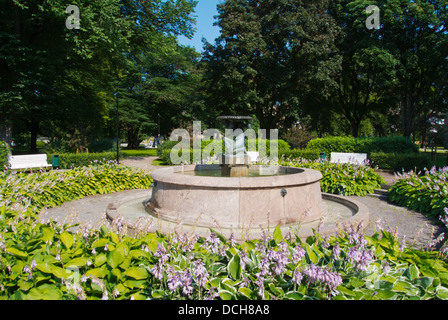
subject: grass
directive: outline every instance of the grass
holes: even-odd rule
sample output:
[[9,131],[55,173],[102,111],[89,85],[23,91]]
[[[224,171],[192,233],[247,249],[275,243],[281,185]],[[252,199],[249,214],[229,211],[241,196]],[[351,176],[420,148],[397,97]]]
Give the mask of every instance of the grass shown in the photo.
[[122,150],[122,153],[124,157],[142,157],[157,156],[157,149],[139,149],[137,150]]

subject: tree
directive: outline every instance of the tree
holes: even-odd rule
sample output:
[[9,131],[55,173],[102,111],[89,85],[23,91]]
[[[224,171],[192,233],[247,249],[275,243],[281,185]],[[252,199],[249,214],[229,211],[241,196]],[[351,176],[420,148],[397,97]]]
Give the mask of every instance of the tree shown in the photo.
[[381,10],[381,40],[398,61],[396,68],[397,81],[394,92],[397,96],[401,118],[403,134],[408,137],[415,133],[421,121],[421,117],[427,117],[431,110],[446,109],[446,102],[444,98],[446,92],[448,55],[448,27],[447,23],[448,11],[448,1],[442,0],[435,1],[426,0],[406,1],[394,0],[392,1],[379,1],[378,6]]
[[393,55],[385,48],[385,44],[376,30],[369,30],[366,26],[365,22],[367,18],[366,8],[370,5],[372,1],[357,0],[359,1],[337,0],[330,3],[330,12],[336,21],[341,30],[337,39],[337,49],[342,58],[341,69],[337,76],[338,85],[332,98],[328,103],[332,104],[332,109],[345,117],[351,125],[351,133],[355,138],[359,135],[362,121],[374,111],[386,112],[388,107],[392,102],[391,88],[395,81],[395,67],[398,63]]
[[174,36],[158,35],[154,39],[153,44],[143,53],[137,56],[130,62],[120,83],[119,117],[121,127],[127,132],[128,148],[138,148],[145,135],[157,135],[158,124],[160,120],[160,133],[165,136],[174,128],[178,128],[184,117],[192,120],[188,109],[192,103],[192,97],[198,88],[200,81],[197,69],[199,62],[199,54],[193,49],[180,46]]
[[219,14],[217,24],[221,29],[221,34],[214,45],[207,44],[204,59],[206,66],[205,79],[208,85],[211,103],[223,113],[255,115],[263,129],[273,129],[290,126],[297,118],[301,107],[300,98],[313,87],[320,86],[322,96],[328,93],[327,88],[333,85],[331,75],[338,69],[339,61],[334,52],[333,44],[337,30],[332,18],[327,14],[326,7],[327,1],[274,0],[270,1],[252,0],[229,0],[217,6]]
[[[95,129],[107,110],[105,101],[111,98],[116,89],[116,81],[121,70],[125,69],[132,55],[143,51],[156,33],[191,36],[193,19],[191,14],[197,1],[192,0],[100,0],[96,1],[80,0],[73,3],[79,7],[81,16],[80,29],[67,30],[65,21],[68,17],[66,11],[67,1],[47,1],[39,0],[17,1],[0,0],[2,5],[0,38],[4,44],[0,49],[0,115],[0,128],[6,128],[17,121],[25,123],[31,134],[30,149],[36,152],[36,136],[43,131],[41,124],[46,121],[63,126],[80,124],[79,130],[84,130],[89,127]],[[91,126],[85,123],[92,119]]]

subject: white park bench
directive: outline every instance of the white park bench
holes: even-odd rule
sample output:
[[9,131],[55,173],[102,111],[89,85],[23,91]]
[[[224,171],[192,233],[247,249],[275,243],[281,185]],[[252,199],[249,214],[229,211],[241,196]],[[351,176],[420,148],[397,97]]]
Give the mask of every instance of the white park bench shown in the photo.
[[52,167],[52,165],[48,164],[47,161],[47,155],[45,154],[37,154],[33,155],[26,155],[10,156],[8,157],[8,161],[10,165],[10,169],[13,170],[22,169],[43,168]]
[[360,165],[366,165],[367,163],[367,154],[365,153],[331,153],[331,163],[348,163]]
[[253,163],[258,161],[259,157],[259,152],[254,152],[250,151],[250,153],[248,150],[247,154],[250,158],[250,161]]

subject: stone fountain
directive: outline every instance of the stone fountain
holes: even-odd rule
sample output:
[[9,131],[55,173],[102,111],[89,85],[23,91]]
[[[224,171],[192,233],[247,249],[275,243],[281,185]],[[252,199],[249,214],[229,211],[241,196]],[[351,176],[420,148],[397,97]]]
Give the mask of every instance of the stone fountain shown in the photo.
[[[136,217],[136,209],[140,216],[151,217],[157,221],[154,225],[154,230],[167,233],[173,231],[180,224],[187,229],[202,235],[209,233],[211,228],[219,230],[225,237],[233,233],[237,239],[251,239],[258,238],[262,229],[274,228],[279,225],[284,233],[291,231],[299,237],[307,238],[323,221],[325,226],[319,230],[322,235],[335,234],[341,224],[350,224],[361,223],[366,228],[369,218],[369,210],[363,204],[333,195],[321,193],[320,182],[322,175],[319,171],[309,169],[278,166],[251,165],[244,147],[244,135],[237,134],[235,141],[225,140],[226,152],[220,156],[220,164],[212,165],[186,165],[163,168],[152,171],[153,185],[151,198],[136,199],[119,207],[115,214]],[[227,116],[218,118],[225,122],[228,129],[244,129],[251,117],[241,117]]]
[[244,116],[221,116],[216,119],[225,122],[226,128],[238,132],[236,136],[235,141],[225,136],[224,138],[224,142],[226,153],[219,155],[219,161],[221,168],[222,177],[249,177],[250,158],[246,152],[245,143],[245,136],[243,131],[248,127],[248,121],[252,120],[252,117]]

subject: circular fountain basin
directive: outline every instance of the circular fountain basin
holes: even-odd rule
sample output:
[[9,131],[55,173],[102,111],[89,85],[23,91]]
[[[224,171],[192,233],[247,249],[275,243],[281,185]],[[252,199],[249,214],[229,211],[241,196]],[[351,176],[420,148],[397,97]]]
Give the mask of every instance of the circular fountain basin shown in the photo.
[[136,226],[142,219],[150,220],[150,227],[145,231],[166,233],[177,232],[193,232],[205,237],[213,228],[228,238],[232,233],[236,239],[241,241],[261,238],[262,230],[272,231],[276,226],[280,226],[282,233],[305,238],[312,235],[316,229],[322,235],[335,235],[343,224],[354,225],[361,225],[361,229],[365,228],[369,221],[369,209],[361,203],[343,197],[321,193],[320,185],[321,173],[315,170],[277,166],[250,166],[250,177],[220,177],[220,165],[188,165],[158,169],[151,174],[154,181],[151,198],[147,194],[117,205],[112,209],[105,211],[110,221],[122,216],[129,229],[140,229]]
[[[304,240],[308,237],[313,235],[315,230],[319,230],[319,234],[323,236],[328,236],[335,235],[341,229],[343,225],[360,225],[364,228],[369,224],[369,213],[368,209],[364,204],[338,196],[327,194],[322,194],[323,201],[327,207],[327,212],[317,221],[306,223],[294,223],[281,226],[281,231],[283,235],[290,234],[292,238],[298,237]],[[144,195],[148,192],[144,190],[140,192],[136,191],[136,199],[128,200],[118,204],[116,209],[106,211],[108,219],[112,221],[118,218],[123,218],[130,232],[141,232],[142,228],[146,232],[159,232],[163,234],[168,234],[174,232],[192,234],[197,234],[204,237],[209,236],[211,228],[192,225],[184,224],[182,220],[176,221],[161,220],[145,211],[145,207],[150,201],[149,195]],[[262,229],[256,226],[241,228],[222,228],[218,226],[212,227],[228,239],[232,234],[236,241],[242,241],[259,239],[262,235]],[[263,230],[271,233],[277,225],[270,225]]]
[[155,217],[174,222],[182,220],[184,224],[202,227],[240,228],[257,227],[265,228],[270,225],[285,225],[297,223],[308,223],[319,220],[326,212],[326,205],[322,200],[320,185],[321,173],[315,170],[277,166],[250,166],[249,177],[220,177],[220,165],[187,165],[160,169],[153,172],[152,177],[154,181],[151,201],[146,205],[147,211]]

